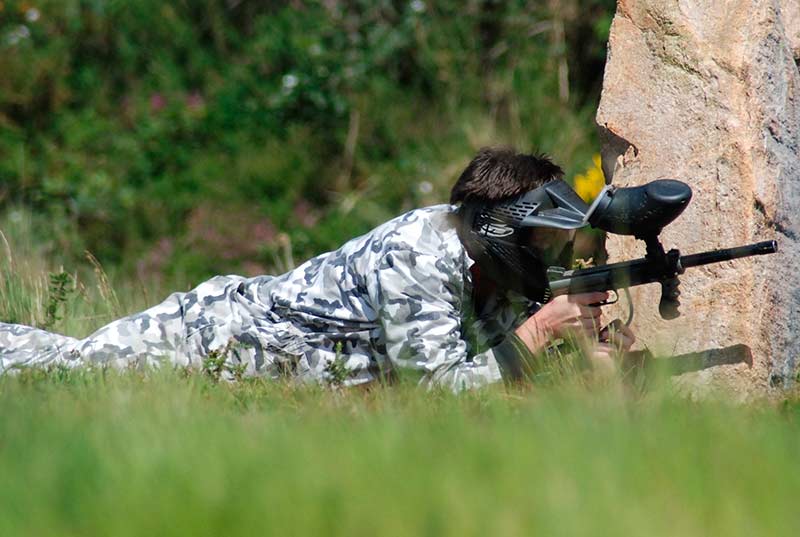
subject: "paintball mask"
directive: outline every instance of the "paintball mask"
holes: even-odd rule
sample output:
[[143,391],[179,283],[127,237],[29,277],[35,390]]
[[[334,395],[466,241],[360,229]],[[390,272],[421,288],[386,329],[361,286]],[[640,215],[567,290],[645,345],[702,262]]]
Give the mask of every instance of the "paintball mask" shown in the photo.
[[[568,233],[587,224],[586,216],[590,208],[564,180],[553,180],[540,187],[510,199],[492,203],[465,203],[461,209],[464,226],[463,241],[484,272],[497,284],[522,294],[532,300],[542,301],[548,286],[547,267],[558,264],[567,253],[570,240]],[[533,235],[537,227],[557,238],[544,247]],[[561,230],[567,233],[559,233],[555,230]]]
[[482,269],[496,283],[536,301],[543,301],[549,287],[547,268],[551,266],[565,266],[571,259],[571,231],[588,225],[617,234],[628,234],[643,238],[656,235],[683,211],[691,197],[691,189],[684,183],[672,180],[658,180],[639,187],[618,188],[608,185],[600,193],[591,205],[586,204],[564,180],[553,180],[538,188],[510,199],[491,203],[466,203],[460,209],[465,229],[460,231],[461,238]]

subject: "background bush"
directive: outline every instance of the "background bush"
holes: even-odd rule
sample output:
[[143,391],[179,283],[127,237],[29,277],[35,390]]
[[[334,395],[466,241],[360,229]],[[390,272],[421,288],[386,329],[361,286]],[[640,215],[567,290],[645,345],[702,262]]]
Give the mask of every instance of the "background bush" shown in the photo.
[[162,277],[189,284],[216,273],[257,273],[282,270],[412,207],[446,201],[449,187],[479,146],[503,143],[551,154],[572,176],[588,167],[597,148],[593,123],[605,56],[605,43],[614,5],[612,0],[545,2],[473,0],[410,1],[360,0],[305,2],[106,0],[1,1],[0,15],[0,229],[10,230],[22,220],[29,223],[33,246],[55,263],[82,264],[84,250],[90,250],[106,268],[145,278]]

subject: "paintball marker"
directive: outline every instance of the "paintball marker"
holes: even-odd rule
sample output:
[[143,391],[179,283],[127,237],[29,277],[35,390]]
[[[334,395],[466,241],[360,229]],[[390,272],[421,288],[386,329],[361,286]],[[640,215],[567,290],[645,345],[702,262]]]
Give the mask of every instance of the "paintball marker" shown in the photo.
[[[677,180],[661,179],[638,187],[622,188],[606,187],[593,203],[588,220],[592,226],[614,234],[631,235],[645,242],[647,255],[643,258],[583,269],[569,270],[553,267],[548,270],[550,295],[613,291],[616,296],[617,290],[655,282],[661,283],[661,296],[659,310],[661,317],[668,320],[679,316],[679,276],[688,268],[745,257],[774,253],[778,250],[776,241],[766,241],[744,246],[710,251],[691,255],[683,255],[676,249],[665,251],[658,237],[662,229],[680,215],[689,203],[692,195],[691,187]],[[616,302],[618,296],[599,304],[604,305]],[[633,314],[632,304],[627,324],[631,322]]]

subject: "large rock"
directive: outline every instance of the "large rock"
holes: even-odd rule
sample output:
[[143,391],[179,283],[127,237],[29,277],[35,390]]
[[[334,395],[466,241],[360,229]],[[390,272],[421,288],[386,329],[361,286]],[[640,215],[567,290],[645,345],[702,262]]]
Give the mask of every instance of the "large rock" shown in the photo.
[[[718,387],[731,388],[744,399],[792,383],[800,351],[800,118],[800,77],[794,55],[800,52],[800,0],[620,0],[612,26],[601,103],[596,117],[604,138],[603,163],[607,178],[620,187],[642,184],[658,178],[677,178],[690,184],[695,194],[687,211],[661,234],[665,247],[692,253],[776,238],[780,253],[688,270],[682,278],[682,318],[664,322],[657,314],[660,286],[650,284],[632,292],[636,310],[634,326],[642,340],[661,352],[679,353],[743,343],[751,347],[755,361],[752,367],[741,365],[720,366],[684,376],[678,384],[695,393]],[[607,247],[611,261],[641,256],[645,249],[632,238],[608,237]]]

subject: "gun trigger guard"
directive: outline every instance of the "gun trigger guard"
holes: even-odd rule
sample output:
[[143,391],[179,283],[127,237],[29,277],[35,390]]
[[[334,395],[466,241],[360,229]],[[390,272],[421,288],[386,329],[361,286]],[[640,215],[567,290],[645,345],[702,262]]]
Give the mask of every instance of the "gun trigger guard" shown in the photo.
[[610,293],[613,293],[612,297],[603,301],[589,304],[592,307],[599,307],[603,306],[610,305],[617,303],[619,299],[619,296],[616,290],[610,290]]

